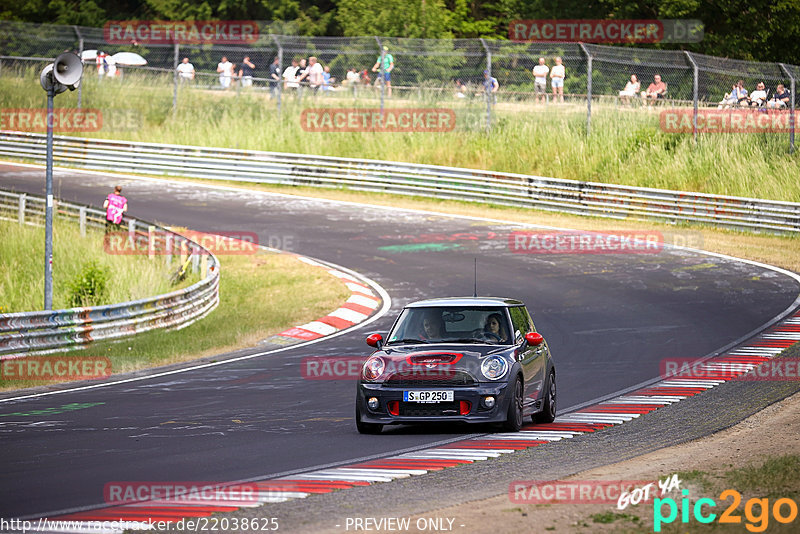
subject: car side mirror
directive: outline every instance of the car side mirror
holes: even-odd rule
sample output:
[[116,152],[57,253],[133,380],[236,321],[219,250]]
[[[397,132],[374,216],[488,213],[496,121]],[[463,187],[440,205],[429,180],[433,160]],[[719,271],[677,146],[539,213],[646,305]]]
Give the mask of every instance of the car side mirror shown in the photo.
[[537,346],[544,342],[544,338],[539,333],[535,332],[530,332],[524,335],[526,341],[532,346]]
[[380,349],[383,344],[383,336],[379,333],[373,333],[366,338],[366,343],[370,346]]

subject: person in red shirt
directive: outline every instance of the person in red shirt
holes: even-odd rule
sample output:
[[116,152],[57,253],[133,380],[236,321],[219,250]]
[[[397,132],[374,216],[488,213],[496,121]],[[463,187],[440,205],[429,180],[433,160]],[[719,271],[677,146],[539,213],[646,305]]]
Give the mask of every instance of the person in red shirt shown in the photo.
[[654,82],[649,85],[646,91],[642,91],[641,95],[644,102],[653,101],[660,98],[664,98],[667,88],[666,84],[662,80],[660,75],[656,74],[654,77]]

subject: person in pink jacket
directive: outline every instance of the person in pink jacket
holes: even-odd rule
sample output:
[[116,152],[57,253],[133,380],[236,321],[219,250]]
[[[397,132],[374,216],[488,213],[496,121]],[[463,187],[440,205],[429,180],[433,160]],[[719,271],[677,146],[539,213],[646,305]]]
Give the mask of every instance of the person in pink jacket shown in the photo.
[[127,210],[127,199],[121,195],[122,186],[118,185],[115,188],[114,193],[109,194],[104,202],[103,206],[106,210],[106,231],[118,230],[121,226],[123,215]]

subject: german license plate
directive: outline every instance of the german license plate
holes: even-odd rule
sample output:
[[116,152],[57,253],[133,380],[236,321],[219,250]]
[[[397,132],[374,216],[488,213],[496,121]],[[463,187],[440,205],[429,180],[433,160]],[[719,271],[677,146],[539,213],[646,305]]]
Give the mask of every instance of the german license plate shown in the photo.
[[423,390],[421,391],[404,391],[403,396],[403,401],[406,402],[431,403],[450,402],[454,400],[454,390]]

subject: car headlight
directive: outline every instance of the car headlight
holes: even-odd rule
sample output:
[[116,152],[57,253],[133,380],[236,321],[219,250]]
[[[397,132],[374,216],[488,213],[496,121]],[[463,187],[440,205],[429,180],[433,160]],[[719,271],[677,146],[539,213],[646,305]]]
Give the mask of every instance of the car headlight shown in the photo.
[[366,361],[362,370],[362,375],[365,380],[375,380],[381,376],[385,369],[385,361],[380,356],[373,356]]
[[497,356],[491,356],[483,361],[481,365],[481,373],[487,378],[491,380],[496,380],[502,378],[506,373],[508,369],[508,363],[504,358]]

